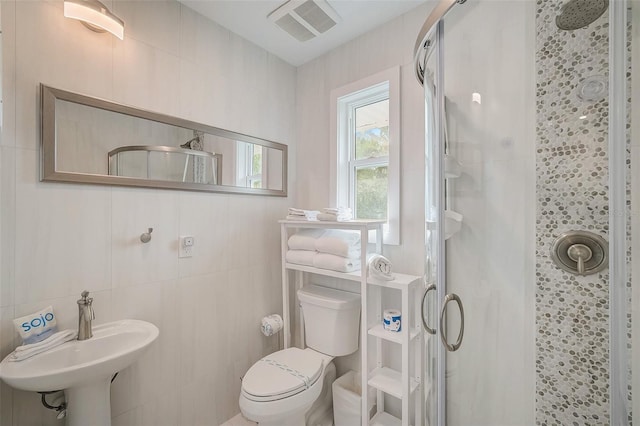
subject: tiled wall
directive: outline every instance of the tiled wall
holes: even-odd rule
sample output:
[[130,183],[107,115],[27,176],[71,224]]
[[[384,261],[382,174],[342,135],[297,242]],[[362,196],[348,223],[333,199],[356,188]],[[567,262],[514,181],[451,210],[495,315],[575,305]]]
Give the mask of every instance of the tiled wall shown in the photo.
[[[447,402],[448,422],[452,425],[531,425],[534,421],[533,315],[535,202],[534,126],[534,9],[531,2],[486,2],[467,2],[452,13],[445,44],[447,92],[455,103],[449,115],[457,114],[458,121],[449,125],[455,138],[455,153],[463,163],[463,176],[456,182],[452,200],[465,216],[463,230],[449,241],[448,264],[452,287],[464,300],[467,321],[462,349],[448,356],[447,379]],[[298,68],[298,168],[306,171],[297,181],[301,206],[323,206],[329,203],[329,95],[332,90],[394,66],[401,66],[401,246],[385,246],[385,255],[390,257],[397,271],[413,274],[424,273],[424,91],[414,76],[413,49],[418,32],[434,4],[426,4]],[[481,108],[472,108],[471,93],[480,90],[485,100]]]
[[536,420],[538,424],[606,424],[610,420],[609,285],[608,270],[583,278],[563,271],[552,263],[549,251],[555,239],[564,232],[572,230],[588,230],[607,238],[609,222],[608,199],[608,129],[609,112],[608,95],[599,100],[587,100],[580,96],[580,82],[595,75],[607,80],[609,64],[608,12],[586,28],[573,31],[560,31],[555,24],[555,18],[564,2],[538,0],[536,17],[537,111],[537,199],[536,374]]
[[431,5],[425,5],[385,24],[299,67],[297,73],[297,117],[298,153],[296,159],[298,169],[306,172],[299,176],[296,184],[299,205],[310,208],[321,208],[336,202],[330,199],[330,131],[329,118],[331,90],[396,66],[401,66],[401,194],[411,194],[401,198],[401,246],[386,246],[386,255],[393,257],[397,270],[409,274],[421,275],[423,268],[423,228],[424,184],[424,103],[421,87],[414,76],[413,63],[413,46],[419,29],[429,12]]
[[[106,2],[127,23],[125,41],[90,31],[76,21],[63,18],[61,0],[2,1],[4,125],[0,150],[1,257],[0,294],[0,355],[5,356],[19,343],[10,320],[51,303],[63,328],[77,327],[76,299],[83,288],[93,292],[97,324],[120,318],[136,318],[154,322],[160,329],[160,338],[138,364],[120,374],[112,386],[113,425],[218,425],[237,413],[240,377],[256,359],[275,349],[278,341],[261,336],[258,326],[261,316],[281,310],[278,218],[283,216],[292,198],[208,194],[177,191],[48,183],[38,181],[39,151],[37,92],[39,82],[288,144],[294,158],[295,68],[209,21],[175,1],[122,1]],[[14,391],[2,384],[0,424],[18,426],[59,424],[53,413],[41,407],[38,394]],[[196,242],[194,258],[178,259],[178,236],[193,234]],[[151,243],[142,245],[138,238],[149,227],[154,227]],[[295,170],[290,169],[290,182],[295,180]]]
[[[424,265],[424,243],[423,238],[424,218],[424,101],[421,88],[414,76],[412,59],[414,42],[421,25],[429,12],[431,5],[425,5],[401,16],[299,67],[297,71],[297,121],[296,133],[298,137],[296,164],[298,170],[303,170],[296,182],[298,204],[305,208],[320,208],[334,204],[330,197],[330,91],[334,89],[393,67],[400,66],[401,116],[401,195],[400,246],[384,246],[384,255],[392,259],[394,270],[402,273],[418,275],[422,274]],[[348,357],[337,359],[336,364],[339,375],[349,369],[359,370],[359,352]],[[398,399],[391,398],[385,404],[385,409],[393,413],[399,406]],[[399,368],[400,354],[389,354],[390,365]],[[357,287],[351,286],[350,291],[360,291]],[[395,302],[387,300],[390,307]]]

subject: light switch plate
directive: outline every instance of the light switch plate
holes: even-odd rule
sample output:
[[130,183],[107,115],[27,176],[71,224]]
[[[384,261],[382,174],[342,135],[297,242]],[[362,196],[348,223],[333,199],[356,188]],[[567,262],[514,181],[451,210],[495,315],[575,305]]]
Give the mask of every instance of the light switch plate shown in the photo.
[[179,258],[185,258],[193,256],[195,240],[193,236],[180,236],[179,241]]

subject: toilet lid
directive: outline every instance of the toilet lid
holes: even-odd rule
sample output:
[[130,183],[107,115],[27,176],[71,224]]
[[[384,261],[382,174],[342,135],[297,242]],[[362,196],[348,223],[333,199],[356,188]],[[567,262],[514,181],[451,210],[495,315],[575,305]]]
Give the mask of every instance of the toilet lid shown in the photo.
[[242,390],[246,397],[258,401],[266,401],[280,399],[299,393],[307,389],[316,382],[323,372],[323,356],[312,351],[295,348],[289,348],[266,356],[253,365],[247,372],[242,381]]

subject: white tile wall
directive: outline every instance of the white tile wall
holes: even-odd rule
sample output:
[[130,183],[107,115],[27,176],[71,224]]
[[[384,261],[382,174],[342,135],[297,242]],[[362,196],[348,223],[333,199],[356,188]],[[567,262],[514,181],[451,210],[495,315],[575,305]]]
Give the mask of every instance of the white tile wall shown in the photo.
[[[38,124],[37,91],[40,82],[59,88],[99,97],[112,98],[113,77],[111,77],[113,57],[113,39],[108,37],[102,37],[97,33],[86,34],[86,28],[79,23],[64,18],[59,7],[55,7],[58,2],[26,1],[15,1],[15,12],[15,64],[9,58],[3,66],[15,67],[15,107],[5,103],[5,109],[14,111],[16,122],[15,145],[21,148],[35,150],[38,146]],[[3,7],[10,1],[2,1]]]
[[[49,85],[282,142],[295,154],[295,69],[176,2],[108,1],[126,22],[125,41],[89,31],[78,22],[62,17],[62,0],[2,1],[4,122],[0,152],[0,357],[7,355],[18,342],[11,319],[50,304],[55,307],[61,327],[75,328],[77,319],[76,299],[83,288],[93,292],[97,324],[120,318],[137,318],[152,322],[160,328],[160,338],[138,364],[121,372],[112,387],[112,412],[114,425],[218,425],[238,413],[239,378],[254,361],[277,348],[277,340],[264,338],[258,330],[260,317],[281,310],[278,218],[283,216],[292,198],[243,196],[84,185],[41,183],[38,176],[38,83]],[[0,425],[58,425],[53,413],[41,407],[37,394],[14,391],[3,384],[0,390]],[[187,234],[195,236],[195,256],[178,260],[178,236]],[[154,227],[150,244],[141,244],[138,237],[149,227]],[[290,160],[290,180],[296,176]]]
[[[296,132],[299,142],[296,147],[296,164],[305,173],[296,179],[296,200],[301,208],[319,208],[332,205],[329,189],[330,147],[329,104],[331,90],[395,66],[401,66],[401,111],[402,117],[401,140],[401,230],[401,246],[385,246],[384,254],[392,260],[395,270],[405,273],[419,275],[423,274],[424,256],[423,230],[424,226],[424,103],[421,86],[415,80],[412,61],[412,51],[416,36],[431,7],[426,4],[298,68],[297,81],[297,125]],[[359,369],[359,355],[337,359],[336,364],[339,375],[350,369]]]
[[15,242],[15,291],[14,302],[18,304],[59,297],[63,295],[79,294],[85,286],[90,292],[109,288],[111,284],[110,262],[111,228],[111,192],[104,187],[72,186],[56,184],[44,186],[38,182],[38,152],[20,148],[16,153]]
[[[16,30],[15,26],[16,10],[14,2],[2,2],[1,9],[0,24],[3,31],[2,38],[2,52],[3,58],[15,58],[15,44]],[[3,87],[2,96],[4,105],[14,105],[16,89],[15,84],[16,80],[15,65],[14,61],[2,59],[2,74],[1,79]],[[2,137],[0,137],[0,146],[15,146],[15,109],[7,108],[3,108],[2,133]]]
[[[15,253],[13,249],[15,241],[15,209],[2,209],[0,216],[0,233],[2,234],[0,240],[0,306],[8,306],[13,304],[14,296],[14,288],[13,283],[15,279],[15,272],[14,267]],[[0,193],[2,198],[0,202],[4,203],[6,199],[13,204],[15,201],[15,148],[7,146],[0,146],[0,166],[2,171],[0,177]],[[6,132],[7,126],[2,127],[3,134],[3,138],[11,133]],[[4,112],[8,109],[4,107]]]
[[[113,97],[114,101],[150,110],[163,112],[170,115],[179,115],[180,111],[179,94],[180,58],[163,50],[147,44],[127,35],[126,41],[115,44],[113,50]],[[153,9],[148,4],[146,8]],[[177,37],[177,31],[172,34]]]
[[[464,348],[451,357],[448,372],[448,411],[450,424],[532,424],[534,411],[533,310],[535,212],[534,127],[533,30],[534,2],[482,2],[466,7],[464,16],[475,21],[456,27],[447,35],[447,81],[452,82],[446,93],[461,105],[469,106],[472,90],[468,85],[479,83],[487,95],[484,116],[470,111],[451,110],[460,117],[470,117],[472,122],[450,122],[450,129],[462,129],[466,132],[455,140],[466,173],[454,184],[454,204],[465,216],[464,230],[449,243],[448,269],[453,287],[464,300],[467,313]],[[393,66],[401,65],[402,126],[401,147],[401,245],[384,247],[398,271],[419,275],[423,273],[424,255],[424,101],[421,88],[414,76],[412,56],[417,34],[432,5],[427,4],[299,68],[297,88],[298,127],[297,166],[306,173],[297,179],[297,200],[301,207],[320,207],[331,204],[328,191],[329,175],[329,94],[331,90]],[[473,32],[456,34],[457,27]],[[338,364],[339,370],[355,366]]]

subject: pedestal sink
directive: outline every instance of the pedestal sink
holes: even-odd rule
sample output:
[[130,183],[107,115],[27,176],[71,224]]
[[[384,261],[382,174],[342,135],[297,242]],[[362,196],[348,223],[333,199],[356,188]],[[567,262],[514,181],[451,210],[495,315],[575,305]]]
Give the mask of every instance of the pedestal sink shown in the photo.
[[134,363],[159,334],[158,328],[150,323],[138,320],[121,320],[93,327],[93,338],[81,341],[71,341],[28,359],[18,362],[9,362],[8,356],[0,364],[0,379],[16,389],[42,392],[47,391],[64,390],[67,403],[67,415],[66,426],[111,426],[110,389],[111,379],[114,374]]

